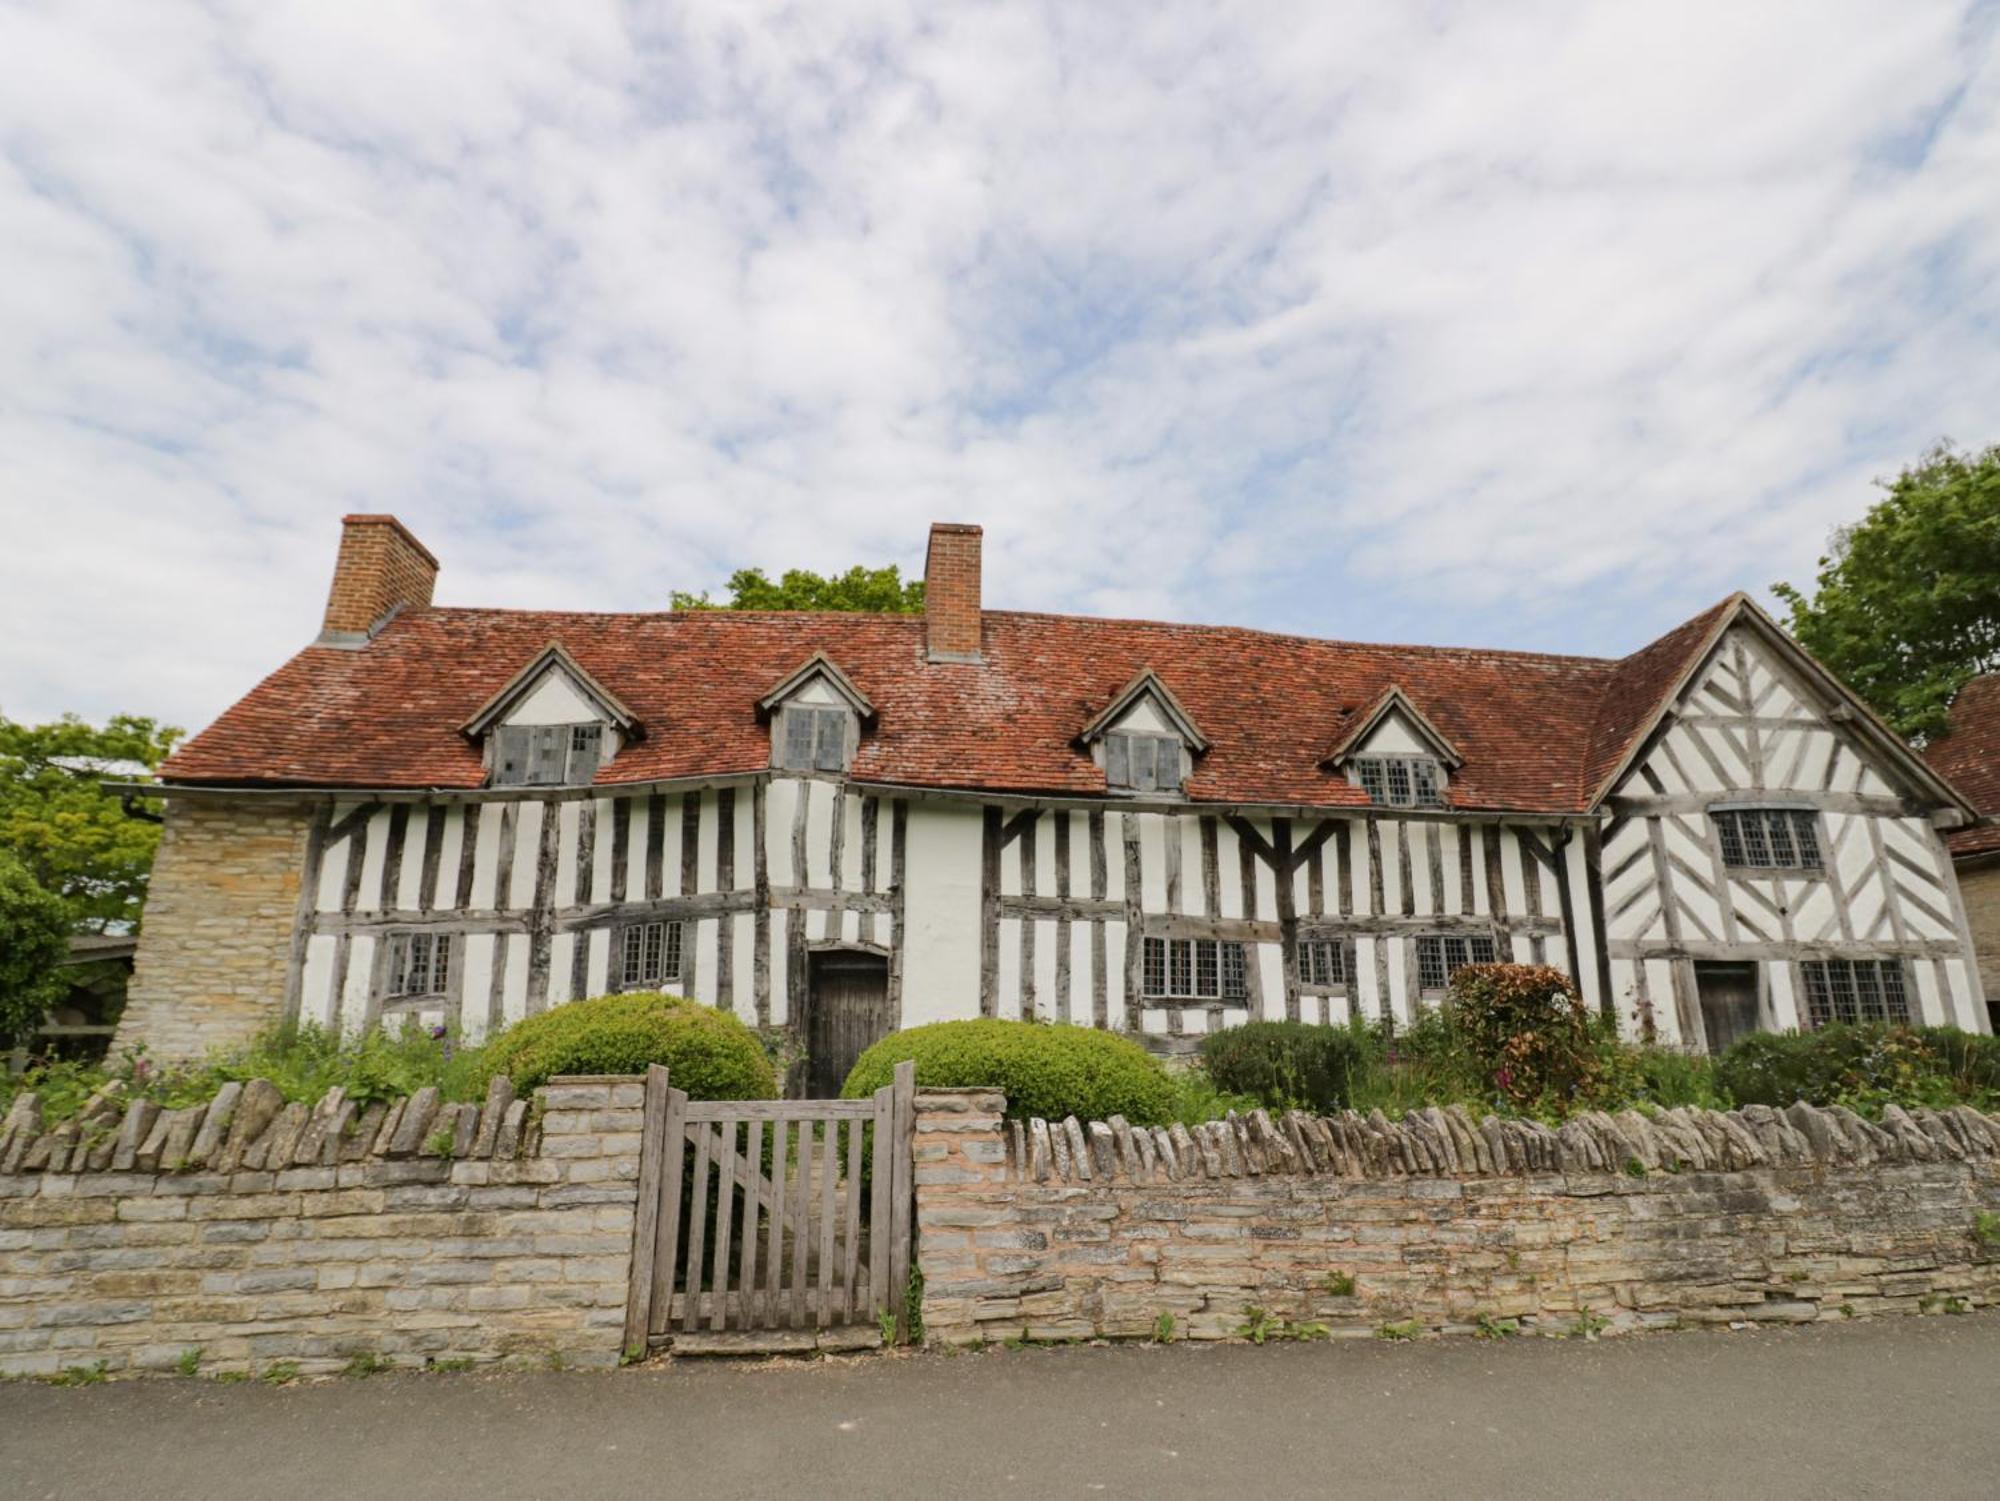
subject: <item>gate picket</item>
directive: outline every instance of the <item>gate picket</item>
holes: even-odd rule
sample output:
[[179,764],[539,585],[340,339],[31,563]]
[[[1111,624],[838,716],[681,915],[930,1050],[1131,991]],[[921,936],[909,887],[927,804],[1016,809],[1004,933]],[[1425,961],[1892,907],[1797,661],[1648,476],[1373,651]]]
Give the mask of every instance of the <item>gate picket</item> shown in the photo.
[[[846,1324],[872,1324],[881,1313],[899,1311],[901,1280],[907,1275],[909,1220],[909,1141],[913,1096],[906,1070],[868,1101],[691,1101],[657,1068],[649,1074],[627,1318],[627,1347],[679,1333],[795,1329],[810,1343],[818,1331]],[[770,1164],[764,1164],[768,1121]]]
[[689,1214],[688,1256],[685,1268],[683,1322],[684,1331],[692,1332],[698,1327],[701,1289],[701,1271],[707,1220],[706,1205],[711,1129],[708,1122],[702,1121],[693,1126],[696,1151]]
[[736,1181],[735,1159],[736,1121],[725,1121],[719,1125],[720,1151],[718,1170],[719,1195],[710,1297],[712,1307],[710,1325],[713,1331],[722,1331],[726,1322],[729,1257]]
[[745,1193],[742,1235],[742,1258],[738,1277],[740,1320],[745,1327],[757,1325],[759,1308],[756,1293],[759,1210],[764,1201],[762,1169],[763,1121],[754,1119],[749,1122],[745,1162],[751,1176],[751,1182]]
[[766,1293],[761,1312],[761,1327],[779,1328],[783,1295],[784,1235],[786,1208],[782,1187],[786,1180],[789,1133],[786,1122],[781,1120],[773,1123],[773,1192],[770,1199],[771,1208]]

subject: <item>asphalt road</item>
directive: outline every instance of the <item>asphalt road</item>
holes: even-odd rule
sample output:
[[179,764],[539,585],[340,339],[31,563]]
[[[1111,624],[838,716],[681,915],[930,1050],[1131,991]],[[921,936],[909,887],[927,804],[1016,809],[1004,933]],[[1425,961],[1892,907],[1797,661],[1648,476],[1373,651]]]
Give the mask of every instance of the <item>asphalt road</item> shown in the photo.
[[1593,1342],[1528,1340],[1038,1349],[843,1359],[810,1364],[695,1362],[610,1373],[391,1375],[272,1388],[169,1377],[63,1390],[25,1381],[0,1385],[0,1494],[28,1498],[470,1497],[947,1497],[1446,1497],[1453,1501],[1498,1497],[1990,1498],[2000,1493],[2000,1314],[1776,1330],[1663,1334]]

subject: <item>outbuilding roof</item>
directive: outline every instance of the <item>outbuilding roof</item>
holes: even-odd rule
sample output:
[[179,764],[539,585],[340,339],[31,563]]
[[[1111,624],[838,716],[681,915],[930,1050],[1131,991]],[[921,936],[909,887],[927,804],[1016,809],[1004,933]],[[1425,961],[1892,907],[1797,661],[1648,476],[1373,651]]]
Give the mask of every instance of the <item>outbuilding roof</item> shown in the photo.
[[[2000,673],[1990,673],[1971,679],[1960,689],[1951,706],[1948,733],[1926,746],[1925,758],[1934,769],[1949,780],[1984,817],[2000,817]],[[1947,834],[1946,843],[1955,857],[2000,853],[2000,825],[1984,824]]]

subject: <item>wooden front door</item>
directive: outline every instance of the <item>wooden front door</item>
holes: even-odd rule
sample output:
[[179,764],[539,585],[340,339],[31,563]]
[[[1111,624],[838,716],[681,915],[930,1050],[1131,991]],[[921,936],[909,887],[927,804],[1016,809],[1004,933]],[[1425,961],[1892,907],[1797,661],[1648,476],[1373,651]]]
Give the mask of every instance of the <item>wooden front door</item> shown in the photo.
[[811,955],[807,1048],[807,1097],[825,1099],[836,1097],[861,1052],[896,1028],[888,997],[888,959],[882,955],[856,951],[828,951]]
[[1695,966],[1696,983],[1708,1050],[1711,1055],[1719,1054],[1741,1038],[1759,1030],[1758,983],[1757,965],[1750,963],[1699,962]]

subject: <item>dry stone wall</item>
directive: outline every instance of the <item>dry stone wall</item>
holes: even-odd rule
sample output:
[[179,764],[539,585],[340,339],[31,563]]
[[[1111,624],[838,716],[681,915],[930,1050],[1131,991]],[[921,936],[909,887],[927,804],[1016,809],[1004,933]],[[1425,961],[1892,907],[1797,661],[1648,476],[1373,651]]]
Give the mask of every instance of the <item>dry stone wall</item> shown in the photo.
[[108,1372],[170,1368],[195,1349],[203,1371],[262,1371],[286,1361],[308,1374],[339,1369],[358,1354],[412,1366],[440,1360],[612,1365],[618,1358],[631,1250],[643,1108],[643,1083],[624,1077],[563,1077],[521,1100],[501,1078],[481,1105],[441,1104],[434,1089],[360,1110],[336,1091],[314,1107],[286,1103],[265,1080],[226,1086],[210,1104],[173,1112],[103,1092],[74,1120],[45,1131],[33,1096],[19,1098],[0,1127],[0,1374],[45,1374],[102,1363]]
[[1559,1129],[1432,1108],[1393,1123],[1381,1116],[1246,1115],[1196,1128],[1139,1129],[1120,1120],[1006,1123],[998,1093],[920,1090],[915,1155],[925,1325],[930,1337],[960,1343],[1013,1338],[1154,1337],[1169,1314],[1176,1337],[1224,1338],[1255,1328],[1274,1334],[1366,1336],[1501,1326],[1560,1333],[1712,1322],[1802,1322],[1894,1312],[1955,1312],[1999,1300],[2000,1222],[2000,1121],[1971,1110],[1887,1112],[1881,1123],[1810,1107],[1580,1116]]

